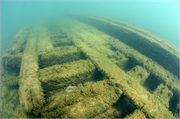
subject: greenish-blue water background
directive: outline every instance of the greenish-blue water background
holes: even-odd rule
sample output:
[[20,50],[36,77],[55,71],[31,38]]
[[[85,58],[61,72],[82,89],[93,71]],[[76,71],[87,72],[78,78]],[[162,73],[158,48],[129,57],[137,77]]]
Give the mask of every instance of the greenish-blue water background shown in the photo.
[[12,40],[15,35],[26,23],[40,19],[55,19],[64,15],[68,13],[79,13],[97,15],[108,17],[122,21],[127,22],[132,24],[143,28],[169,41],[178,47],[180,46],[179,39],[179,6],[180,6],[178,1],[37,1],[1,1],[1,51],[5,48],[10,48],[12,45]]
[[[14,36],[18,33],[20,29],[28,23],[34,21],[45,19],[51,19],[55,20],[58,18],[70,13],[80,13],[88,15],[88,14],[93,15],[98,15],[108,17],[121,21],[127,22],[140,27],[153,33],[167,40],[168,40],[176,46],[180,48],[179,29],[179,10],[180,2],[176,1],[117,1],[60,1],[38,1],[40,2],[35,1],[29,2],[31,1],[1,1],[1,48],[0,46],[1,52],[1,57],[7,50],[7,49],[11,48],[13,44],[13,40]],[[8,104],[0,109],[4,109],[7,111],[11,112],[12,108],[15,108],[14,101],[19,97],[14,97]],[[8,97],[13,97],[12,95],[19,92],[15,90],[16,92],[11,91]],[[6,88],[3,88],[4,92],[7,92]]]

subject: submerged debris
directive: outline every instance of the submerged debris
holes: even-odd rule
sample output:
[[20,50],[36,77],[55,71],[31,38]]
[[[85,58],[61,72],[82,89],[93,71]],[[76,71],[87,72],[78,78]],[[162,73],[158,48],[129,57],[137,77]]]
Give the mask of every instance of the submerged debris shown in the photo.
[[[4,69],[2,92],[2,116],[8,118],[12,117],[21,118],[171,118],[178,117],[179,107],[179,79],[179,64],[180,54],[178,49],[155,35],[144,30],[127,23],[112,20],[108,18],[90,16],[74,15],[62,21],[50,22],[42,22],[37,24],[29,25],[23,29],[16,35],[14,45],[2,58],[2,65]],[[5,75],[11,75],[8,77]]]

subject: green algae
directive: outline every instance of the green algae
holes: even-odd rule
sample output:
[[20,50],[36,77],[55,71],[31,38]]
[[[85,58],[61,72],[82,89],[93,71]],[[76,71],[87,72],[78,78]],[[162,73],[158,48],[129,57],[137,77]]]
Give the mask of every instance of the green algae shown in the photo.
[[[174,70],[170,70],[175,64],[169,63],[174,60],[176,64],[177,54],[176,49],[173,49],[171,45],[166,46],[162,46],[158,43],[162,40],[151,34],[143,30],[128,24],[106,19],[90,17],[90,21],[98,21],[101,25],[105,25],[107,31],[103,32],[98,30],[93,27],[97,23],[91,23],[92,26],[71,19],[64,22],[55,22],[51,24],[42,23],[19,33],[14,46],[4,57],[2,64],[6,73],[13,75],[3,79],[3,84],[1,97],[3,97],[3,117],[40,118],[117,118],[169,118],[178,117],[179,103],[176,101],[179,90],[178,84],[179,81]],[[160,63],[161,57],[156,60],[153,59],[159,54],[163,51],[169,58]],[[118,31],[121,37],[114,37],[113,30]],[[158,47],[159,52],[154,51],[150,52],[149,50]],[[13,69],[19,69],[16,73],[12,73]],[[146,45],[140,47],[136,44],[144,44]],[[26,38],[21,38],[26,32]],[[149,55],[146,55],[145,51],[149,51]],[[144,48],[143,52],[138,51]],[[148,45],[150,49],[145,49]],[[176,104],[171,104],[174,100]],[[133,45],[129,45],[131,41]],[[154,84],[151,87],[150,83]],[[125,42],[127,38],[129,41]],[[9,115],[7,110],[9,110]]]
[[62,65],[55,65],[51,67],[49,67],[39,70],[39,80],[41,81],[43,89],[47,91],[56,90],[60,88],[62,89],[70,85],[76,85],[79,83],[83,83],[88,81],[92,81],[94,79],[95,67],[91,62],[90,60],[81,60],[77,61],[74,61],[70,63],[66,63]]

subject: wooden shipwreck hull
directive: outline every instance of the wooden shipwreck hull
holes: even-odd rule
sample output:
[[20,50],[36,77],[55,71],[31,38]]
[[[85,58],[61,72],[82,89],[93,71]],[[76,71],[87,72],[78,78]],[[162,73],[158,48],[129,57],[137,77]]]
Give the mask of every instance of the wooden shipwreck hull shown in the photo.
[[70,17],[59,21],[40,22],[32,25],[28,25],[17,33],[14,39],[14,46],[2,57],[2,65],[4,70],[2,83],[8,88],[2,89],[10,91],[6,94],[2,91],[3,100],[13,96],[14,104],[13,113],[16,117],[69,118],[157,118],[171,118],[179,116],[179,62],[180,56],[179,49],[167,41],[147,31],[127,23],[117,21],[107,18],[95,16],[71,15]]

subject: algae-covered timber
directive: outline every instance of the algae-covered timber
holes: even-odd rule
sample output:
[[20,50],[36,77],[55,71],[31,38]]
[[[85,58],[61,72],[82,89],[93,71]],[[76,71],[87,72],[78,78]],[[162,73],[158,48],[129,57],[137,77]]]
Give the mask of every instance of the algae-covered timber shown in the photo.
[[61,65],[56,65],[39,70],[39,80],[41,81],[43,89],[49,91],[54,90],[58,90],[56,89],[67,87],[70,85],[77,85],[77,84],[89,81],[92,81],[95,77],[95,71],[96,71],[95,67],[90,60],[78,60],[80,61],[76,61],[69,63],[68,63]]
[[118,39],[122,42],[132,47],[142,54],[150,58],[155,61],[166,69],[171,72],[178,77],[179,77],[179,60],[180,56],[179,53],[179,49],[173,45],[168,41],[155,35],[141,28],[139,28],[127,23],[117,21],[107,18],[96,16],[91,16],[75,15],[70,16],[80,21],[90,25],[98,29],[99,30],[104,32]]
[[107,18],[97,16],[71,15],[63,20],[47,22],[43,21],[39,23],[30,24],[21,29],[15,37],[14,44],[2,58],[3,74],[3,80],[1,85],[2,95],[2,113],[3,117],[29,118],[179,118],[179,73],[178,69],[180,56],[179,49],[167,41],[143,29],[124,22],[117,21]]
[[38,64],[38,56],[36,52],[37,28],[35,27],[33,27],[27,40],[27,45],[24,51],[22,58],[22,60],[19,79],[19,86],[20,84],[19,91],[19,98],[23,109],[28,113],[32,112],[31,111],[41,107],[45,103],[44,96],[40,81],[39,82],[38,76],[38,72],[37,72],[39,67]]

